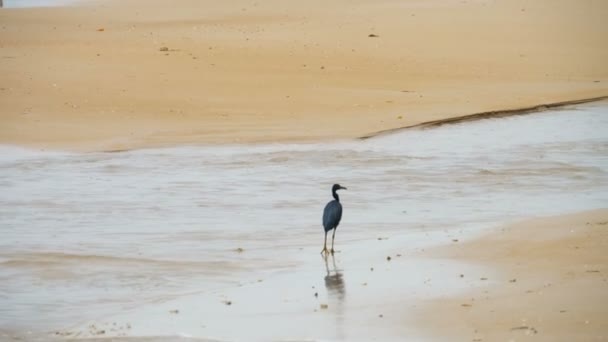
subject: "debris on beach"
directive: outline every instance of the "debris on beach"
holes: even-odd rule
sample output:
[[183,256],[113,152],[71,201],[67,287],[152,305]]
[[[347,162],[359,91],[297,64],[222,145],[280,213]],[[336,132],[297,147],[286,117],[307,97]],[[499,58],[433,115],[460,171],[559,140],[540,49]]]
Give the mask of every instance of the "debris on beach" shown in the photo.
[[105,28],[98,28],[97,31],[100,32],[104,32],[105,30]]
[[89,330],[89,333],[92,335],[102,335],[106,333],[105,329],[101,329],[96,326],[95,324],[92,324],[88,326]]
[[224,303],[224,304],[228,306],[232,305],[232,301],[228,300],[226,300],[222,302]]
[[379,35],[373,34],[369,34],[368,37],[372,38],[376,38],[380,36]]
[[516,278],[512,278],[514,279],[509,280],[509,282],[514,283],[518,280]]
[[388,255],[386,259],[388,260],[386,261],[391,261],[391,257],[389,256]]
[[317,299],[318,297],[318,293],[316,292],[315,291],[314,295]]
[[168,47],[162,47],[159,49],[160,50],[158,51],[165,52],[169,51]]
[[461,304],[462,307],[470,307],[473,305],[466,303]]
[[328,309],[328,304],[320,304],[320,308],[323,309]]
[[378,318],[379,316],[379,318],[383,318],[383,314],[379,314]]
[[516,330],[526,331],[526,334],[537,334],[538,332],[534,327],[524,326],[517,326],[519,327],[514,327],[509,330],[514,331],[518,331]]
[[173,309],[175,310],[170,310],[169,313],[174,314],[178,314],[179,312],[179,310],[177,309]]
[[245,252],[244,251],[244,249],[240,247],[236,248],[234,251],[238,252],[239,253]]
[[482,277],[481,276],[480,280],[484,281],[488,279],[486,277]]

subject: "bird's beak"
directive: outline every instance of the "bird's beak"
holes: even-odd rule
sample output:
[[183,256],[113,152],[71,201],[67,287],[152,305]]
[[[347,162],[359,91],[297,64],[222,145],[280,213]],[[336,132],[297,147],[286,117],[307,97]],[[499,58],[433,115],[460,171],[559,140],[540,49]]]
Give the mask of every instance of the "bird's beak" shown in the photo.
[[342,189],[347,190],[347,188],[342,186],[339,188]]

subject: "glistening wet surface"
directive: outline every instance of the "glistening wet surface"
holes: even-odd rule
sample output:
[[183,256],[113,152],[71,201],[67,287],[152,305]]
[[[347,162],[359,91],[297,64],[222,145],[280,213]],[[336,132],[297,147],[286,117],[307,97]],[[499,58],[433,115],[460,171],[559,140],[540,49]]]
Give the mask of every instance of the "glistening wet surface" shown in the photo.
[[[0,330],[23,332],[67,331],[71,334],[96,334],[85,327],[92,322],[118,323],[114,335],[176,335],[234,339],[234,329],[222,322],[229,320],[261,339],[268,337],[349,338],[365,332],[351,330],[340,332],[319,320],[317,333],[306,334],[286,324],[268,336],[263,333],[264,322],[278,322],[299,315],[315,315],[318,304],[311,296],[315,285],[321,300],[328,299],[336,320],[360,320],[362,315],[349,316],[350,310],[374,295],[350,286],[375,280],[375,291],[392,291],[395,281],[390,269],[376,265],[390,251],[404,251],[450,242],[464,232],[478,232],[508,221],[533,216],[559,214],[608,206],[608,106],[605,102],[531,115],[479,121],[424,130],[409,130],[364,141],[350,141],[325,144],[292,144],[199,146],[106,153],[35,152],[6,146],[0,149],[0,321]],[[413,299],[456,291],[460,287],[447,281],[429,287],[424,280],[432,276],[439,280],[446,269],[432,261],[402,262],[402,271],[412,276],[398,283]],[[334,182],[349,187],[340,193],[345,215],[336,235],[336,267],[324,265],[319,256],[323,240],[321,213]],[[339,277],[328,278],[341,272],[345,300],[340,301]],[[224,303],[231,300],[249,303],[246,310]],[[376,266],[375,279],[361,271]],[[165,316],[179,305],[180,314]]]

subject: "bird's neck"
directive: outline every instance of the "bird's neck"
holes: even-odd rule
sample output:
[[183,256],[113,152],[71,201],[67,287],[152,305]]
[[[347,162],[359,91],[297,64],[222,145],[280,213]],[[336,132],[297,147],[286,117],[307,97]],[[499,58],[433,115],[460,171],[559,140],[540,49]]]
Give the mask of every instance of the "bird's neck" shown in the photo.
[[336,191],[333,191],[332,193],[333,197],[336,201],[340,202],[339,196],[338,195]]

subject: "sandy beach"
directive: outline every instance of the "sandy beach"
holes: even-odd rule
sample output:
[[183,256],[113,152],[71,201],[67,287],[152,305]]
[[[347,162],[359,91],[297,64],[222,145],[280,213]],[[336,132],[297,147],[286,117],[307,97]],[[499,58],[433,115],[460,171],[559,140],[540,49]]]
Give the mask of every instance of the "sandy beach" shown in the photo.
[[[424,256],[447,258],[482,264],[499,271],[495,277],[487,276],[480,278],[489,285],[455,296],[432,300],[419,316],[419,324],[427,326],[436,340],[501,341],[604,341],[608,339],[608,309],[605,304],[608,300],[608,279],[607,275],[608,257],[605,252],[608,241],[608,211],[604,209],[570,215],[534,219],[499,229],[484,237],[470,241],[461,242],[424,252]],[[463,274],[461,281],[470,281],[470,275]]]
[[600,1],[536,1],[532,2],[492,1],[344,1],[333,2],[233,1],[229,3],[183,0],[177,5],[161,0],[85,1],[81,6],[42,8],[6,8],[0,11],[0,143],[45,148],[94,151],[201,143],[333,140],[367,135],[374,132],[483,111],[509,109],[608,95],[608,49],[606,45],[608,5]]
[[[0,250],[0,340],[183,341],[608,341],[608,164],[606,159],[608,122],[608,1],[511,1],[322,1],[84,0],[53,7],[0,8]],[[337,236],[337,254],[324,260],[319,254],[322,242],[321,213],[335,182],[350,188],[340,194],[346,211]],[[431,129],[400,130],[412,126]]]

